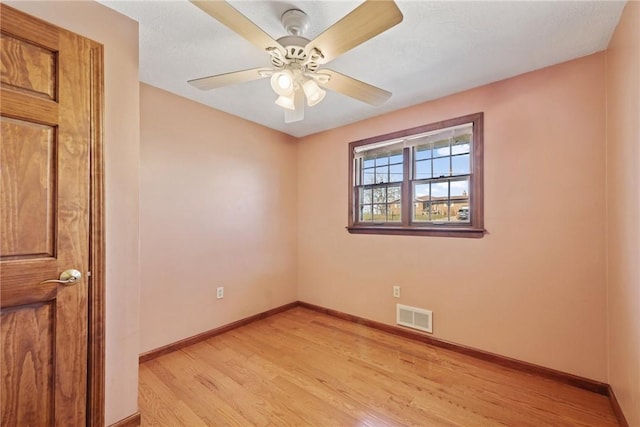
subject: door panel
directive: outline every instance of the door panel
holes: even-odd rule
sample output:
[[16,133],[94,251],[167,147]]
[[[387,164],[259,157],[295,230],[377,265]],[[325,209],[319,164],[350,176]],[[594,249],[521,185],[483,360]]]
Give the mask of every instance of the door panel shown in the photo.
[[7,216],[4,220],[9,226],[0,228],[0,252],[2,259],[32,257],[54,257],[55,230],[53,213],[55,208],[54,197],[56,184],[55,157],[55,127],[48,125],[43,125],[27,121],[0,117],[0,130],[2,141],[0,148],[0,156],[3,160],[3,164],[0,191],[0,204],[3,213]]
[[[14,379],[11,384],[14,390],[4,390],[1,407],[3,425],[26,426],[52,426],[54,402],[54,332],[52,327],[55,307],[53,303],[48,302],[3,311],[1,315],[1,335],[8,340],[7,348],[3,348],[1,367],[3,372],[14,372]],[[30,390],[22,394],[21,390]],[[20,340],[12,339],[20,336]]]
[[6,86],[12,86],[17,90],[22,91],[51,100],[56,100],[56,82],[57,56],[55,52],[13,37],[6,34],[0,41],[1,45],[0,50],[3,56],[2,63],[1,83]]
[[[89,299],[90,195],[90,148],[97,133],[93,127],[95,110],[95,42],[30,17],[1,4],[0,73],[2,103],[0,107],[0,276],[1,336],[0,390],[2,414],[0,426],[79,426],[87,424]],[[67,269],[79,270],[83,277],[73,284],[41,283],[58,277]]]

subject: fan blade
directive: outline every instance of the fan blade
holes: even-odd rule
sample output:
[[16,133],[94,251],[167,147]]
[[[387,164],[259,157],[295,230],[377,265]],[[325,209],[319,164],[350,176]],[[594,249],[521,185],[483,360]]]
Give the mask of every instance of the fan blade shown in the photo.
[[318,61],[323,64],[330,61],[401,22],[403,19],[403,15],[395,3],[391,0],[367,0],[317,37],[306,45],[305,49],[308,53],[312,47],[318,49],[324,56]]
[[201,90],[209,90],[232,84],[246,82],[256,80],[266,76],[260,73],[262,71],[271,71],[264,68],[255,68],[253,69],[244,70],[195,79],[187,81],[188,83]]
[[330,76],[329,82],[323,83],[319,80],[318,84],[331,90],[375,106],[379,106],[389,99],[392,93],[329,69],[320,69],[317,74],[326,74]]
[[218,21],[250,42],[259,48],[263,50],[270,48],[278,48],[284,52],[284,48],[276,41],[259,27],[225,1],[189,0],[196,6]]

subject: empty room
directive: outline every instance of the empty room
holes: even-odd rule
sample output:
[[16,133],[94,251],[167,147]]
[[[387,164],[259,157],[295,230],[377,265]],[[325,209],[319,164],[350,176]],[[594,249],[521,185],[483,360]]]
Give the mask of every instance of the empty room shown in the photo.
[[640,1],[419,1],[415,0],[283,1],[14,1],[0,3],[2,37],[0,175],[1,426],[501,426],[640,426]]

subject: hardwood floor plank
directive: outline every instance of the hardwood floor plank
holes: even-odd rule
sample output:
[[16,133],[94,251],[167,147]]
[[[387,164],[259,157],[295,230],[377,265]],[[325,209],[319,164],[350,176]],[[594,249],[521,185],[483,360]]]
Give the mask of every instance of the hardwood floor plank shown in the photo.
[[[259,371],[254,371],[248,363],[248,359],[239,354],[237,358],[233,358],[216,360],[215,356],[206,346],[194,347],[189,349],[189,353],[205,365],[204,369],[212,368],[217,372],[227,377],[238,385],[242,393],[248,395],[241,400],[253,401],[254,408],[264,420],[277,423],[289,420],[298,425],[304,424],[304,420],[287,406],[287,402],[278,398],[283,391],[274,386],[272,378],[266,377]],[[254,425],[267,425],[254,418],[249,417],[249,421],[252,421]],[[198,369],[203,368],[199,365]]]
[[143,425],[158,426],[207,426],[200,417],[193,413],[190,407],[182,401],[179,394],[174,393],[167,382],[160,379],[149,369],[141,368],[140,393],[140,406],[145,408],[145,412],[143,416]]
[[246,420],[215,393],[216,390],[211,388],[209,381],[200,377],[201,369],[194,367],[184,355],[177,352],[172,357],[167,357],[166,360],[148,363],[155,374],[168,384],[171,384],[172,388],[189,406],[195,414],[199,416],[206,425],[235,426],[246,425]]
[[139,401],[143,426],[226,426],[273,425],[328,426],[501,426],[616,426],[616,419],[607,397],[555,381],[494,364],[445,349],[431,346],[303,308],[297,307],[141,364]]

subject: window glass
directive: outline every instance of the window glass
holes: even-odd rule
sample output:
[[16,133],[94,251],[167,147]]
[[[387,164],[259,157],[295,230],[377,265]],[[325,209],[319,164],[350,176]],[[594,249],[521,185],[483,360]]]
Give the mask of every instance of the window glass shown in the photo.
[[366,185],[375,183],[375,172],[374,168],[369,168],[371,169],[364,169],[362,182]]
[[361,200],[366,204],[370,204],[373,202],[373,198],[372,196],[373,190],[369,188],[370,189],[363,189],[362,192]]
[[372,216],[372,206],[369,204],[361,206],[361,221],[372,221],[373,217]]
[[381,185],[375,185],[368,188],[361,188],[359,194],[360,205],[359,206],[359,220],[363,222],[397,222],[401,220],[401,187],[398,185],[393,186]]
[[401,182],[403,179],[403,164],[394,164],[389,167],[390,173],[389,183],[390,182]]
[[465,154],[470,152],[470,148],[469,137],[468,135],[464,135],[464,136],[456,138],[454,140],[451,147],[452,155],[461,154]]
[[384,183],[388,183],[389,181],[389,169],[388,165],[383,167],[376,167],[375,183],[378,184]]
[[427,179],[432,177],[431,170],[431,160],[419,160],[415,162],[415,179],[419,180],[423,179]]
[[391,155],[389,160],[390,164],[402,164],[403,162],[403,156],[401,151],[397,153],[392,155]]
[[375,159],[375,165],[377,166],[388,165],[389,161],[389,160],[388,156],[380,156]]
[[415,159],[418,160],[422,160],[431,158],[431,145],[423,145],[417,147],[415,153]]
[[469,154],[465,154],[461,155],[456,155],[452,157],[452,175],[465,175],[470,173],[470,158]]
[[450,156],[450,143],[449,139],[444,139],[446,140],[439,140],[434,142],[433,145],[433,157],[441,157]]
[[435,178],[449,176],[450,166],[450,157],[443,157],[439,158],[433,158],[433,177]]

